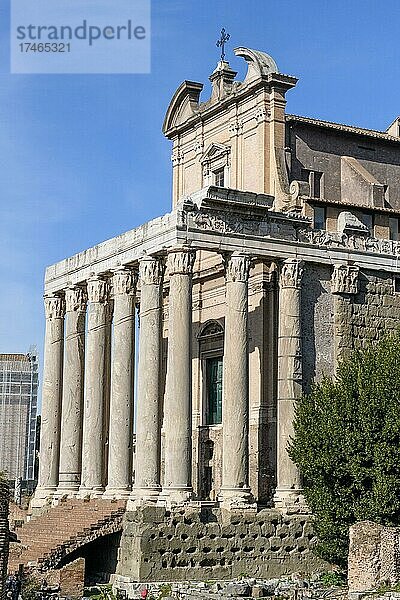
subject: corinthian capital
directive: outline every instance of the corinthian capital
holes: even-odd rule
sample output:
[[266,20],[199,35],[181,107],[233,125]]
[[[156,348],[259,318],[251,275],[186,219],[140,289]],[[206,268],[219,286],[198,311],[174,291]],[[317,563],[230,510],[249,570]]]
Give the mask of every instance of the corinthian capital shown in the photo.
[[58,296],[53,295],[51,296],[45,296],[44,298],[45,312],[46,320],[53,320],[59,318],[63,318],[65,313],[65,304],[64,299]]
[[248,255],[237,253],[233,253],[229,258],[226,263],[226,282],[247,282],[248,280],[251,261],[250,257]]
[[136,287],[137,275],[132,269],[122,267],[114,272],[112,279],[112,284],[113,292],[114,296],[119,295],[134,295]]
[[99,277],[95,276],[87,281],[87,290],[88,298],[89,302],[94,303],[101,303],[103,304],[107,302],[108,298],[109,287],[107,282],[103,279]]
[[145,257],[140,260],[139,266],[139,276],[141,283],[149,285],[154,284],[159,285],[161,282],[163,271],[161,260],[156,258],[150,257]]
[[344,265],[335,265],[332,277],[332,293],[337,294],[358,294],[359,271],[359,267],[354,265],[350,266]]
[[169,275],[182,274],[188,275],[192,274],[196,255],[196,251],[189,248],[185,248],[181,249],[172,250],[168,255],[167,262],[168,267]]
[[66,309],[67,312],[85,312],[86,308],[87,297],[85,291],[80,287],[77,286],[73,287],[67,288],[65,293]]
[[288,259],[283,262],[280,278],[280,288],[295,288],[299,289],[301,286],[301,282],[304,271],[304,262],[298,259]]

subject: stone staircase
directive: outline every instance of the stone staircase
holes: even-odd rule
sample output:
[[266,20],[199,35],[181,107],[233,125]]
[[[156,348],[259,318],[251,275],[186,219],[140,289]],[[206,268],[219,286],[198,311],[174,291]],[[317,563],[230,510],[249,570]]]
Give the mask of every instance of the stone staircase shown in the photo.
[[34,566],[42,570],[55,567],[61,558],[88,542],[118,530],[121,524],[127,501],[121,500],[116,501],[112,500],[93,499],[89,500],[68,499],[62,501],[56,506],[50,508],[42,515],[29,521],[16,531],[17,537],[20,543],[12,543],[10,550],[8,572],[17,571],[20,563],[29,568]]

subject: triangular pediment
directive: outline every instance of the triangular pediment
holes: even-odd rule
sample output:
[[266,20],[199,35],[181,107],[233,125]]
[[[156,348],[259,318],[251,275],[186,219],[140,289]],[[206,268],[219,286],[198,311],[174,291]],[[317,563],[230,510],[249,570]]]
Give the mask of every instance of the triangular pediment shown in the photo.
[[205,162],[214,160],[222,156],[226,156],[230,151],[230,146],[214,142],[210,144],[204,153],[201,162]]

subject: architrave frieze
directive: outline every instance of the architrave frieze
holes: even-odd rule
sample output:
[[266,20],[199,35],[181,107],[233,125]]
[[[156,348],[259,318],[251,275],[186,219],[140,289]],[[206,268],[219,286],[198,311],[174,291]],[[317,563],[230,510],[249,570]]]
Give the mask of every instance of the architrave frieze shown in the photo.
[[267,195],[209,186],[183,199],[174,211],[152,221],[55,264],[46,270],[45,294],[61,292],[69,286],[85,283],[92,275],[103,275],[126,265],[137,266],[142,255],[165,256],[172,249],[189,244],[194,249],[201,249],[223,253],[245,252],[253,257],[272,260],[282,260],[290,258],[300,258],[305,261],[329,264],[346,264],[350,261],[362,268],[400,273],[400,242],[372,238],[363,235],[313,230],[309,219],[296,213],[277,212],[272,209],[273,198]]

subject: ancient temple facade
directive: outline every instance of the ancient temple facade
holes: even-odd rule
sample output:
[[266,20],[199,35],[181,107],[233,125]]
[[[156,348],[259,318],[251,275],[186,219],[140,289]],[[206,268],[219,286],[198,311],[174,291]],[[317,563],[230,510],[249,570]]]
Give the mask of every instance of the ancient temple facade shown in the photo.
[[[274,60],[263,52],[240,47],[234,51],[249,67],[242,83],[226,61],[220,61],[210,78],[213,87],[210,99],[200,102],[202,84],[186,80],[177,90],[167,110],[162,132],[172,141],[173,189],[172,210],[163,216],[47,268],[45,280],[46,327],[39,482],[33,504],[37,507],[66,497],[127,498],[127,531],[148,506],[157,526],[172,512],[207,508],[223,514],[257,515],[263,507],[284,515],[306,513],[299,472],[286,451],[292,433],[295,402],[317,377],[334,372],[340,356],[400,324],[400,145],[399,118],[384,133],[286,114],[286,93],[298,83],[295,77],[281,74]],[[119,568],[120,575],[136,579],[127,538],[136,536],[127,532]],[[304,531],[292,538],[301,539],[305,550]]]

